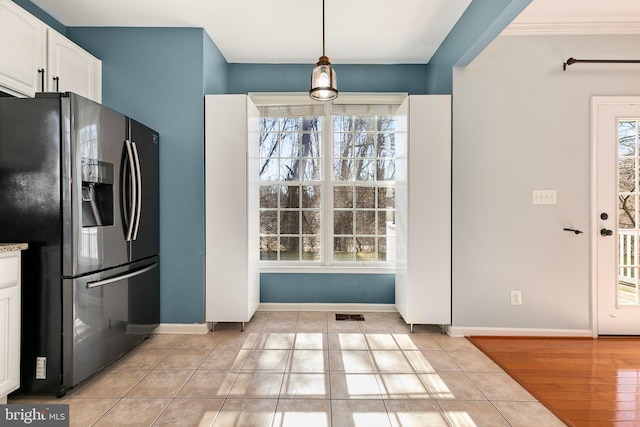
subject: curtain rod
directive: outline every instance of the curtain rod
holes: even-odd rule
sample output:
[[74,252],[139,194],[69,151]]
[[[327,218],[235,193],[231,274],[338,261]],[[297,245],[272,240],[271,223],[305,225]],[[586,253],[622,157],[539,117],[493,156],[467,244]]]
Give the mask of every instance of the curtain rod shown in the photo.
[[578,63],[640,63],[640,60],[580,60],[573,58],[569,58],[563,65],[563,70],[566,71],[566,67],[573,64]]

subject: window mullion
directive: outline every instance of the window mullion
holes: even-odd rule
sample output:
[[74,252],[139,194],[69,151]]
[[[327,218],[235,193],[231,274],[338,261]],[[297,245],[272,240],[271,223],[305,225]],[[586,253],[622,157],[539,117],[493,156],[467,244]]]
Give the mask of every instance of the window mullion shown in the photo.
[[323,254],[322,255],[322,265],[328,265],[332,264],[333,245],[333,148],[333,125],[331,113],[332,103],[325,103],[322,134],[322,157],[323,165],[321,208],[322,214],[321,225]]

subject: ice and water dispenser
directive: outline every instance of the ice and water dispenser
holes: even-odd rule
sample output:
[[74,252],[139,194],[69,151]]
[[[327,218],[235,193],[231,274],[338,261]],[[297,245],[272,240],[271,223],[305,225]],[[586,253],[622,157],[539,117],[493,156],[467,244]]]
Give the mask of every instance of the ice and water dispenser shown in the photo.
[[113,197],[114,169],[114,165],[110,163],[104,162],[94,159],[82,158],[81,162],[82,196],[82,227],[92,227],[113,225],[114,216]]

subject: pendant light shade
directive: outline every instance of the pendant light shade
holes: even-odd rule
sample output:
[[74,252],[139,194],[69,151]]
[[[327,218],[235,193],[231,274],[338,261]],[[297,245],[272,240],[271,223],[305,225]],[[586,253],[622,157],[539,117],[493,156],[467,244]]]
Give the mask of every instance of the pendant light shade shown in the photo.
[[329,59],[325,54],[325,41],[324,8],[324,0],[323,0],[322,11],[322,19],[323,29],[322,33],[323,39],[323,50],[322,55],[316,65],[312,72],[311,79],[311,84],[309,92],[311,98],[320,101],[330,101],[335,99],[338,95],[336,74],[331,65]]
[[327,57],[323,55],[319,60],[311,75],[311,88],[309,91],[310,97],[315,100],[324,101],[334,100],[338,95],[336,74],[331,65]]

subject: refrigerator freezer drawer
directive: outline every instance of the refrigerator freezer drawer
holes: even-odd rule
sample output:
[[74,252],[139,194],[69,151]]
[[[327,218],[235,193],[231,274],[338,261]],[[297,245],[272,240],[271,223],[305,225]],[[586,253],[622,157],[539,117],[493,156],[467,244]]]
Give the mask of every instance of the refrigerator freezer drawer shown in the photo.
[[97,372],[144,340],[159,324],[159,291],[158,287],[159,267],[157,257],[123,267],[82,277],[63,281],[63,369],[62,384],[63,388],[70,388]]

